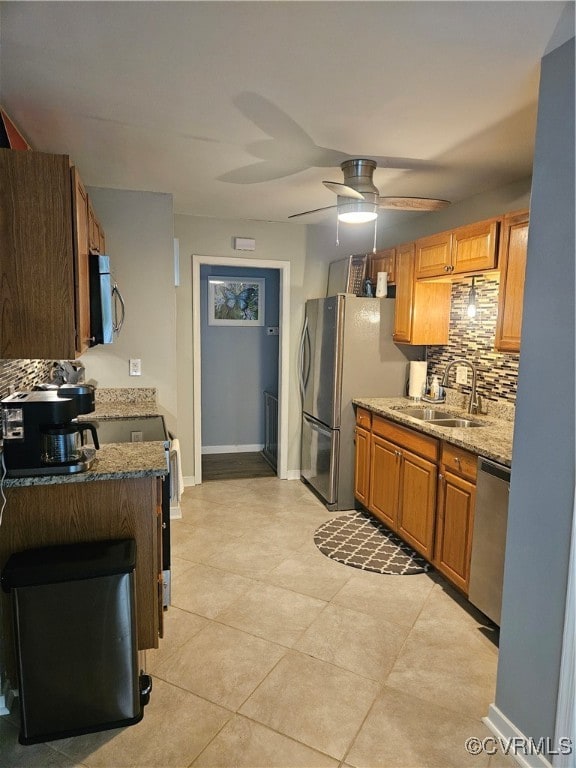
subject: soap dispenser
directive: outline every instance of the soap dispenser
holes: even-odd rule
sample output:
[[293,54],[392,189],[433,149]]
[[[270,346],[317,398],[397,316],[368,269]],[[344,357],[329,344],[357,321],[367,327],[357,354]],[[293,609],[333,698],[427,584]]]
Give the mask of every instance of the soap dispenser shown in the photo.
[[432,400],[440,400],[440,384],[439,380],[437,376],[433,376],[432,379],[430,389],[430,396]]

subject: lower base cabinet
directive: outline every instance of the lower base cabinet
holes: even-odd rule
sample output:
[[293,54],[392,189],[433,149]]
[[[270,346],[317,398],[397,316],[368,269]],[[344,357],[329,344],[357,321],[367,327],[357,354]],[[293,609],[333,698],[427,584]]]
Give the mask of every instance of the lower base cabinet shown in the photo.
[[405,427],[359,408],[357,412],[355,497],[362,505],[427,559],[460,590],[467,595],[474,519],[476,468],[477,457],[468,451]]
[[[138,650],[157,648],[162,632],[161,576],[162,572],[161,547],[161,479],[154,477],[144,477],[97,481],[6,488],[7,501],[0,539],[0,570],[12,553],[44,546],[114,539],[134,538],[136,542],[136,566],[135,573]],[[0,591],[2,623],[1,632],[4,641],[0,649],[1,663],[10,680],[16,680],[12,614],[9,595]]]
[[441,573],[466,594],[468,593],[476,490],[476,469],[477,456],[455,446],[443,444],[441,463],[441,473],[439,477],[439,498],[435,547],[434,564]]
[[400,535],[416,550],[428,558],[432,557],[434,541],[434,525],[436,498],[437,466],[434,461],[438,450],[438,441],[375,416],[372,425],[370,460],[369,509],[376,517]]

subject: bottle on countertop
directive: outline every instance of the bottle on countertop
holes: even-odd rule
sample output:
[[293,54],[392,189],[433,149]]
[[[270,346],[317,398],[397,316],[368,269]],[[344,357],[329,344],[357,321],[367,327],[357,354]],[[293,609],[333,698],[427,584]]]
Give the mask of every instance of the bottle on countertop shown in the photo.
[[439,380],[437,376],[433,376],[430,387],[430,395],[431,399],[436,400],[440,399],[440,393],[441,389]]

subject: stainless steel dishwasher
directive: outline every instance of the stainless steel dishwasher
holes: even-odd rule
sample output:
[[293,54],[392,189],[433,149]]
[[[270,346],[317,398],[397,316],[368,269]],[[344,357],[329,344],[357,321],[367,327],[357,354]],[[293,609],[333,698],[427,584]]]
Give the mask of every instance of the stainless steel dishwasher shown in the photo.
[[469,601],[499,626],[500,624],[508,509],[510,477],[510,469],[503,465],[479,456],[477,478],[476,501],[469,584]]

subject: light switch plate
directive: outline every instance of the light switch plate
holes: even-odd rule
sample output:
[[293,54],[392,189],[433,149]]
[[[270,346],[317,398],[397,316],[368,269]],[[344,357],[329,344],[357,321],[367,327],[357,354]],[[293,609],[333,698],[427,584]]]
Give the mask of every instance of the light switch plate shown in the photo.
[[464,366],[456,366],[456,383],[466,385],[468,382],[468,369]]

